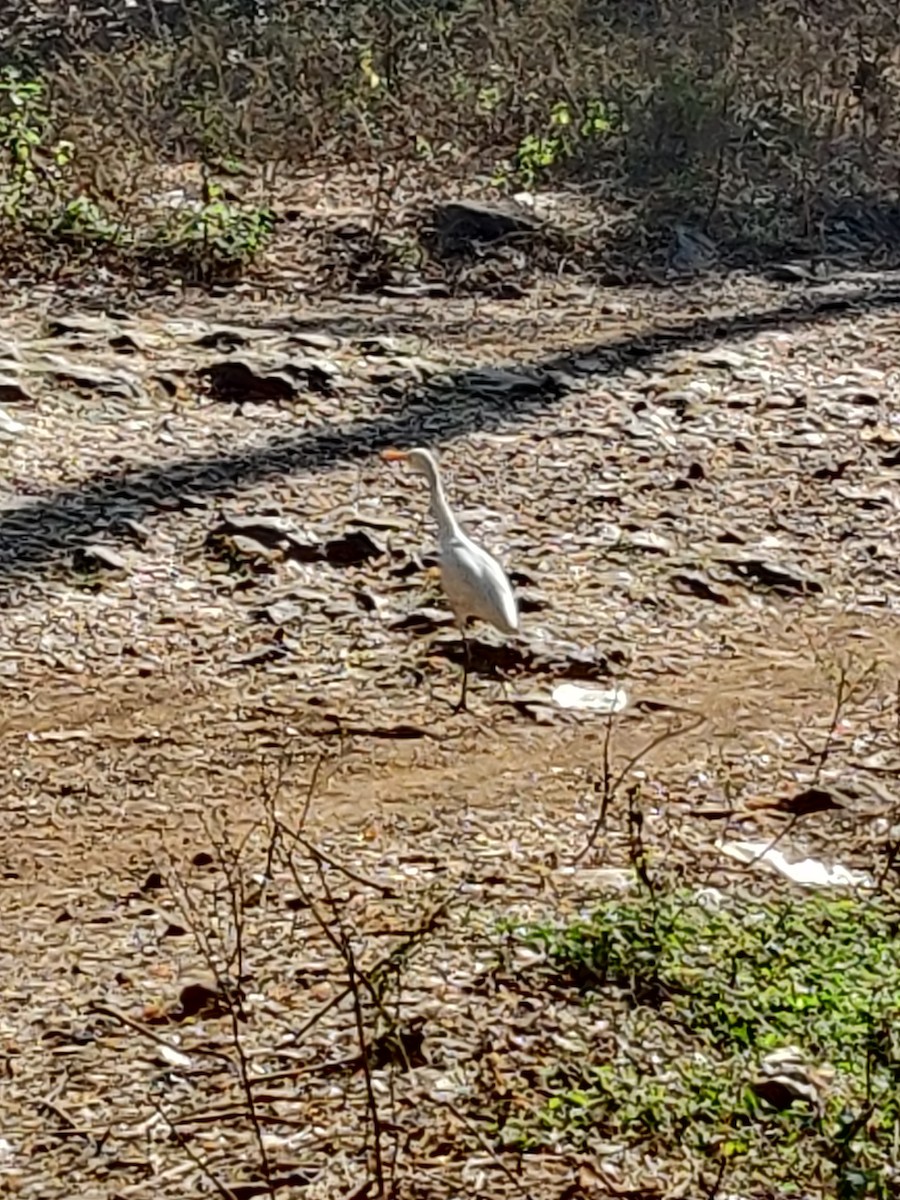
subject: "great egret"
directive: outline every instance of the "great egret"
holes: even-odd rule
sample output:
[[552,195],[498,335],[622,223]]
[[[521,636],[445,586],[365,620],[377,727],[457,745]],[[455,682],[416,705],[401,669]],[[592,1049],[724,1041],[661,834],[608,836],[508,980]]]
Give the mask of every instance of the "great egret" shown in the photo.
[[417,447],[408,450],[386,449],[380,456],[388,462],[405,461],[414,472],[425,475],[430,487],[431,512],[437,523],[442,585],[462,638],[464,653],[462,689],[454,713],[466,708],[467,684],[470,665],[470,652],[466,634],[466,623],[471,617],[483,620],[509,636],[519,631],[519,616],[516,598],[507,576],[497,560],[468,536],[451,510],[445,496],[438,464],[429,450]]

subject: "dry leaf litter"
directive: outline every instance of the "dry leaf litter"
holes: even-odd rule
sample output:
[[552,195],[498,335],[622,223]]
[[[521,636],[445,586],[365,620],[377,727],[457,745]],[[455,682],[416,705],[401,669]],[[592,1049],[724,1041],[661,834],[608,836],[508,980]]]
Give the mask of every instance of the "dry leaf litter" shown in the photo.
[[[555,1042],[595,1048],[610,1032],[552,993],[524,1004],[503,963],[497,921],[583,912],[606,889],[631,886],[625,818],[615,802],[606,829],[593,836],[608,714],[553,702],[559,685],[614,690],[613,769],[670,729],[705,724],[657,744],[627,776],[640,783],[646,845],[710,886],[773,887],[770,874],[720,853],[723,837],[763,844],[790,821],[790,797],[814,781],[840,798],[798,821],[777,845],[787,859],[817,858],[878,877],[896,812],[888,781],[896,768],[896,559],[900,302],[887,280],[851,279],[813,288],[734,275],[724,282],[619,292],[559,283],[512,302],[393,296],[268,308],[247,289],[130,312],[83,312],[50,288],[0,322],[3,488],[0,547],[3,599],[3,1006],[0,1018],[0,1191],[40,1199],[262,1194],[260,1154],[285,1197],[363,1196],[373,1177],[372,1095],[380,1111],[382,1152],[397,1195],[563,1195],[584,1165],[561,1154],[504,1158],[481,1133],[479,1116]],[[436,448],[458,513],[511,570],[526,620],[518,642],[476,631],[471,714],[452,718],[461,651],[433,572],[434,539],[420,482],[379,462],[377,449],[419,442]],[[607,1147],[598,1189],[660,1196],[684,1186],[663,1163]],[[344,954],[348,945],[366,978],[379,978],[402,1046],[376,1040],[387,1019],[364,994],[373,1062],[368,1095]],[[225,1004],[212,968],[227,961],[243,999]],[[841,669],[854,679],[875,667],[832,721]],[[247,1116],[242,1071],[253,1081],[257,1127]],[[831,728],[828,762],[816,759]]]

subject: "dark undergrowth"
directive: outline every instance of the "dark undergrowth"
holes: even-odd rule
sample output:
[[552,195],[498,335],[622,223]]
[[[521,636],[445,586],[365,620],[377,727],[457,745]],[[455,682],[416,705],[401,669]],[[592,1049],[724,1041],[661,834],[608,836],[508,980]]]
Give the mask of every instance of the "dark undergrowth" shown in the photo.
[[[687,271],[778,255],[866,255],[887,261],[899,242],[900,91],[895,4],[846,0],[799,8],[788,0],[689,0],[684,4],[525,0],[503,5],[464,0],[359,0],[193,0],[132,6],[109,0],[104,8],[13,3],[0,68],[0,195],[5,273],[78,275],[88,265],[146,281],[227,282],[270,267],[291,245],[322,286],[421,279],[460,285],[459,264],[447,264],[429,241],[430,201],[460,193],[490,199],[568,188],[577,217],[551,246],[551,262],[599,268],[625,279],[651,259]],[[321,197],[360,211],[360,227],[322,217]],[[521,268],[521,239],[511,265]]]

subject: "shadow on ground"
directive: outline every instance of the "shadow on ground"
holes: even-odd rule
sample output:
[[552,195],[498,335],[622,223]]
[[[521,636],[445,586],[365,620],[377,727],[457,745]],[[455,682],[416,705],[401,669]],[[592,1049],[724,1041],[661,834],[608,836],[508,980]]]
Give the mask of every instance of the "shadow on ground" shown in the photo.
[[[369,457],[390,444],[410,444],[420,440],[445,442],[500,425],[511,429],[526,417],[516,397],[505,392],[473,403],[467,384],[473,371],[457,374],[452,387],[438,394],[422,390],[400,406],[369,418],[306,433],[294,438],[276,438],[264,446],[227,455],[203,455],[157,466],[126,469],[114,476],[95,476],[74,487],[61,489],[0,515],[0,579],[36,577],[61,564],[115,521],[128,517],[140,520],[178,508],[180,495],[214,496],[284,474],[322,471],[341,463]],[[634,364],[645,364],[677,351],[708,348],[721,341],[747,339],[764,330],[825,323],[852,311],[900,308],[900,289],[871,294],[862,291],[743,313],[658,326],[651,331],[591,345],[570,346],[533,364],[517,364],[534,371],[566,370],[581,356],[590,357],[592,368],[612,378]],[[536,402],[549,408],[561,398],[561,385],[550,375],[528,395],[527,418],[533,418]]]

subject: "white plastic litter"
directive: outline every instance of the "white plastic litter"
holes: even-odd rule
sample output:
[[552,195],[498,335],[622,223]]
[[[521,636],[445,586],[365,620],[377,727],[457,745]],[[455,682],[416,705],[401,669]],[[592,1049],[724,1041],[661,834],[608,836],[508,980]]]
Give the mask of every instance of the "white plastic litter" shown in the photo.
[[616,713],[622,711],[627,705],[628,699],[625,690],[620,688],[607,689],[591,688],[568,682],[557,685],[553,690],[552,695],[553,702],[558,706],[567,709],[575,709],[605,713]]
[[718,841],[717,846],[723,854],[743,863],[757,865],[766,864],[784,877],[803,886],[812,887],[874,887],[874,880],[864,872],[854,871],[840,864],[829,865],[819,860],[808,858],[791,863],[782,852],[765,841],[742,841],[726,842]]

